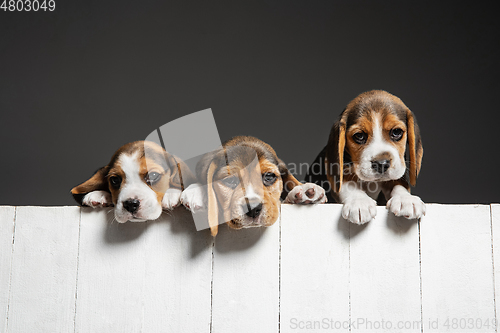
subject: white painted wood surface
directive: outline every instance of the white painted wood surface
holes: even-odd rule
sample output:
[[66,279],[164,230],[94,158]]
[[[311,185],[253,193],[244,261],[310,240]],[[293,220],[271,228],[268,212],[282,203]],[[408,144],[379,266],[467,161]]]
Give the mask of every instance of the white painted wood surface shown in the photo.
[[489,206],[479,206],[429,205],[427,214],[421,221],[421,262],[422,290],[422,310],[424,327],[437,326],[439,332],[455,332],[461,329],[472,332],[495,332],[495,328],[492,324],[483,325],[495,320],[493,267],[492,256],[491,217]]
[[7,328],[7,332],[70,332],[74,330],[74,322],[79,230],[80,211],[79,207],[18,207],[16,214],[14,242],[11,275],[11,281]]
[[349,224],[341,218],[341,205],[301,206],[282,205],[281,240],[281,308],[280,320],[281,332],[290,332],[301,331],[310,322],[320,322],[322,326],[327,325],[334,328],[336,332],[349,332],[349,312],[350,308],[349,291]]
[[500,205],[428,205],[427,215],[418,223],[393,216],[379,206],[377,218],[365,226],[355,226],[340,218],[340,205],[329,204],[313,207],[282,205],[281,221],[266,229],[230,230],[222,226],[215,243],[207,230],[197,232],[190,214],[181,208],[153,222],[117,224],[106,211],[75,207],[16,207],[0,206],[0,332],[322,332],[496,332],[494,322],[499,313],[496,295],[500,295]]
[[350,235],[350,280],[352,332],[365,332],[375,330],[379,332],[401,332],[403,328],[405,332],[421,332],[420,324],[421,320],[419,246],[419,238],[417,221],[396,217],[384,207],[377,207],[377,215],[375,220],[370,223],[360,226],[349,223]]
[[7,328],[7,317],[9,301],[10,285],[10,278],[13,244],[14,228],[15,214],[16,208],[11,206],[0,207],[0,317],[0,329],[5,332]]
[[145,223],[133,223],[119,224],[115,222],[109,223],[113,216],[85,207],[82,211],[78,273],[78,287],[76,321],[76,332],[209,332],[211,307],[211,278],[212,240],[208,233],[197,233],[190,215],[186,210],[179,210],[158,220]]
[[231,332],[249,333],[256,332],[277,332],[279,319],[279,222],[272,226],[267,228],[257,228],[238,230],[229,229],[225,226],[219,226],[219,233],[215,240],[213,263],[213,286],[212,333]]
[[500,300],[497,300],[496,297],[500,297],[500,204],[491,204],[491,214],[492,236],[493,258],[494,275],[495,291],[495,317],[498,321],[500,318]]

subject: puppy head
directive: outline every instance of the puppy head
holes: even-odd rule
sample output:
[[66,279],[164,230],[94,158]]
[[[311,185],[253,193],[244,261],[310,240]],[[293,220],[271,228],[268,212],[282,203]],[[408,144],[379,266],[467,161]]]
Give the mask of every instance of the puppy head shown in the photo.
[[237,229],[272,225],[278,219],[280,198],[283,188],[282,172],[280,163],[282,164],[271,147],[256,138],[248,137],[237,137],[225,143],[222,149],[205,157],[202,161],[199,173],[207,180],[209,224],[213,236],[217,234],[218,224],[226,223],[232,228]]
[[[408,149],[409,161],[409,176],[410,184],[414,186],[419,172],[423,153],[423,149],[419,129],[413,114],[399,98],[384,91],[376,90],[361,94],[348,104],[337,123],[332,128],[326,153],[326,164],[328,178],[334,189],[338,193],[345,177],[354,178],[356,177],[363,181],[372,182],[395,180],[402,178],[406,173],[405,153]],[[352,168],[347,173],[346,167]]]
[[[135,222],[158,219],[162,212],[161,204],[165,191],[171,187],[180,189],[182,186],[181,181],[180,162],[172,155],[167,153],[158,145],[152,142],[144,141],[137,141],[122,146],[113,156],[108,165],[100,169],[94,176],[71,191],[76,200],[81,204],[85,195],[93,191],[100,190],[110,192],[115,209],[115,217],[118,222],[135,221]],[[183,175],[188,176],[187,170],[183,169]]]

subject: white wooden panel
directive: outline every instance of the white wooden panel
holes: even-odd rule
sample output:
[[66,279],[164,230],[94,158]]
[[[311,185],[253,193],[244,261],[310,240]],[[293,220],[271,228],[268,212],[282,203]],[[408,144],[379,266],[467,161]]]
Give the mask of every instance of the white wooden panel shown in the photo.
[[224,225],[219,226],[219,233],[216,237],[215,242],[213,270],[212,333],[277,332],[279,319],[279,220],[273,225],[266,228],[255,228],[236,230],[229,229]]
[[396,217],[384,207],[378,206],[376,218],[367,224],[361,226],[350,223],[350,287],[351,319],[353,324],[352,332],[421,332],[420,266],[419,259],[419,237],[417,221]]
[[77,332],[209,332],[211,288],[211,261],[212,257],[211,240],[209,234],[196,232],[192,219],[188,213],[181,208],[169,215],[165,214],[160,220],[144,223],[110,223],[111,215],[85,208],[82,214],[78,279],[78,293],[76,322]]
[[[377,219],[364,226],[356,226],[340,219],[340,204],[311,207],[283,205],[281,231],[278,222],[270,228],[231,230],[222,225],[214,249],[209,231],[196,232],[190,214],[181,208],[155,222],[118,224],[110,222],[112,215],[102,210],[83,209],[81,224],[79,207],[18,207],[0,207],[0,331],[15,332],[213,332],[277,332],[279,320],[281,332],[334,331],[350,318],[353,324],[351,331],[414,331],[415,326],[399,329],[398,324],[411,325],[423,318],[423,332],[494,332],[494,286],[500,295],[500,205],[484,206],[428,205],[427,216],[422,219],[420,227],[421,264],[418,266],[418,230],[416,222],[396,218],[379,206]],[[322,325],[320,329],[306,329],[318,321]],[[387,327],[389,321],[392,329],[376,329],[376,325]]]
[[491,204],[491,213],[492,235],[493,256],[494,274],[494,278],[496,301],[495,303],[496,307],[496,319],[498,320],[500,317],[500,303],[499,305],[500,297],[500,204]]
[[341,218],[341,204],[312,206],[290,205],[284,204],[281,208],[282,217],[281,221],[281,286],[280,309],[280,324],[281,332],[333,331],[338,332],[349,332],[349,223]]
[[455,332],[461,331],[478,332],[494,332],[495,328],[490,322],[495,318],[490,214],[490,206],[428,205],[427,214],[421,221],[421,264],[422,286],[422,306],[424,331]]
[[12,263],[11,292],[8,319],[8,332],[72,332],[74,328],[75,302],[80,207],[17,207],[14,248]]
[[0,206],[0,331],[5,333],[7,324],[7,313],[9,296],[12,255],[14,234],[14,229],[15,207],[7,206]]
[[93,210],[89,208],[83,208],[81,217],[76,314],[76,332],[140,332],[142,327],[144,282],[145,268],[144,237],[142,237],[147,227],[148,223],[132,223],[120,224],[110,221],[113,217],[112,209],[108,215],[101,210]]
[[143,332],[192,332],[209,333],[211,316],[211,291],[213,238],[208,230],[197,232],[190,212],[182,208],[178,208],[172,215],[153,223],[148,227],[146,241],[146,276],[144,294],[144,317]]

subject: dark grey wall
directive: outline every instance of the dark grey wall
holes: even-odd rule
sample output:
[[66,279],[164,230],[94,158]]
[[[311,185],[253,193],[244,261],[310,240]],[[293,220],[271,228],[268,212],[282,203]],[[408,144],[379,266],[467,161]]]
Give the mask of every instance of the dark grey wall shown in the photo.
[[115,150],[126,142],[143,139],[155,128],[184,115],[212,107],[222,140],[241,134],[256,136],[271,144],[286,162],[312,162],[327,140],[330,128],[347,103],[359,93],[372,89],[384,89],[400,97],[415,112],[421,128],[425,152],[422,170],[415,192],[427,202],[454,203],[480,203],[499,202],[500,180],[495,176],[500,160],[498,152],[498,103],[500,44],[500,26],[494,2],[390,1],[252,1],[198,2],[140,1],[57,0],[56,12],[20,13],[0,12],[0,139],[2,148],[0,168],[0,204],[25,205],[73,205],[69,190],[107,162]]

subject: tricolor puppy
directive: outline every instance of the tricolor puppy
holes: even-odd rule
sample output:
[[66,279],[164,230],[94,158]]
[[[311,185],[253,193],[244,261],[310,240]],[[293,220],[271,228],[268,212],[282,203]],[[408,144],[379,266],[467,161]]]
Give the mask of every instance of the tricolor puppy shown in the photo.
[[[324,151],[326,174],[335,200],[343,204],[342,216],[354,223],[361,224],[368,222],[376,216],[376,200],[380,194],[385,196],[387,208],[397,216],[403,216],[410,219],[419,218],[425,214],[425,205],[419,197],[410,194],[410,185],[415,186],[421,165],[423,150],[419,129],[414,115],[406,105],[397,97],[385,91],[373,90],[360,95],[350,102],[331,131],[328,143]],[[408,167],[405,161],[406,154],[409,158]]]
[[197,165],[197,177],[199,184],[194,184],[185,189],[181,197],[181,201],[187,208],[196,213],[206,207],[208,224],[214,237],[217,233],[219,224],[226,223],[232,228],[237,229],[272,225],[279,217],[280,198],[286,195],[285,203],[298,203],[305,204],[326,202],[326,198],[323,188],[311,183],[302,184],[290,173],[285,164],[277,156],[272,147],[257,138],[245,136],[238,136],[224,143],[220,149],[205,155]]
[[88,180],[72,189],[71,192],[78,203],[85,206],[95,207],[106,207],[115,206],[114,213],[116,221],[123,223],[127,221],[140,222],[159,218],[163,209],[170,210],[179,205],[180,197],[184,184],[189,185],[194,181],[194,176],[183,162],[173,155],[168,153],[160,146],[155,143],[147,141],[136,141],[123,146],[115,152],[108,165],[101,168]]

